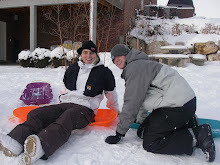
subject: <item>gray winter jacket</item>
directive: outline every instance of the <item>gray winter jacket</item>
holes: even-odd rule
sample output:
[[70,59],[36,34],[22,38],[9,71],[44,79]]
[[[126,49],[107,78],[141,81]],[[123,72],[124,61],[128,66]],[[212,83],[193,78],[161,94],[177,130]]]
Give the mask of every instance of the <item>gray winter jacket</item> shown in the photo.
[[156,109],[163,107],[180,107],[195,97],[195,93],[183,77],[180,76],[178,72],[166,65],[156,62],[149,60],[147,55],[143,52],[132,49],[126,57],[126,65],[122,73],[122,78],[125,79],[125,85],[124,104],[122,108],[122,111],[119,116],[120,122],[118,123],[116,131],[124,135],[128,130],[130,126],[138,116],[143,116],[139,111],[140,109],[144,109],[150,112]]

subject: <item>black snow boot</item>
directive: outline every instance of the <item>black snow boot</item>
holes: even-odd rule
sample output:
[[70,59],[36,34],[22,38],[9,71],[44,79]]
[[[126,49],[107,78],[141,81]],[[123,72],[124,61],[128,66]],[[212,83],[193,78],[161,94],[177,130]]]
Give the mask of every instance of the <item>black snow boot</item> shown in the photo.
[[206,160],[209,162],[213,162],[215,159],[215,146],[212,134],[211,126],[208,124],[205,124],[201,125],[195,128],[193,128],[193,131],[197,140],[196,147],[201,148],[203,152],[206,156]]

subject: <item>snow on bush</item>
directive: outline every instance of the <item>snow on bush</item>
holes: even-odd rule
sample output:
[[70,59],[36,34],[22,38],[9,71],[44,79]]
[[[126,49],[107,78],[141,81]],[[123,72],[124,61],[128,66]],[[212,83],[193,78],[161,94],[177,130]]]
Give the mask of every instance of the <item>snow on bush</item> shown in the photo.
[[32,53],[32,58],[34,63],[34,67],[39,68],[43,68],[47,67],[50,63],[51,59],[51,51],[47,49],[43,48],[36,48]]
[[64,53],[65,55],[68,51],[68,49],[61,47],[56,47],[56,48],[52,50],[51,54],[51,58],[65,59],[64,58]]
[[[52,61],[54,67],[60,67],[58,66],[62,65],[62,60],[63,60],[65,56],[67,60],[70,61],[76,57],[77,57],[77,51],[75,50],[71,50],[69,51],[68,49],[61,47],[57,47],[51,51],[47,49],[43,48],[37,48],[32,52],[29,50],[24,50],[20,52],[18,56],[20,63],[21,66],[26,67],[32,67],[43,68],[49,65],[51,62]],[[66,57],[65,55],[66,53]]]
[[73,58],[77,57],[77,51],[75,50],[71,50],[67,52],[66,57],[68,61],[71,61]]
[[38,59],[36,60],[41,60],[47,58],[45,57],[51,58],[51,51],[47,49],[43,48],[36,48],[32,53],[33,60]]
[[32,58],[32,52],[29,50],[25,50],[21,51],[18,55],[19,64],[24,67],[33,67],[34,66]]
[[29,50],[25,50],[21,51],[18,55],[18,60],[26,60],[32,57],[31,53],[33,53]]

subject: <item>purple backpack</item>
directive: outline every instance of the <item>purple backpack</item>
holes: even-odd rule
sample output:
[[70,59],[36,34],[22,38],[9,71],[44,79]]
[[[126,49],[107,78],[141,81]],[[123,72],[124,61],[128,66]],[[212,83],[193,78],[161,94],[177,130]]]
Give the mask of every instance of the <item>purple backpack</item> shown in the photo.
[[50,103],[53,97],[52,91],[51,87],[49,83],[41,82],[35,82],[27,85],[25,91],[24,89],[22,96],[21,94],[20,100],[21,100],[27,105],[35,105],[46,104]]

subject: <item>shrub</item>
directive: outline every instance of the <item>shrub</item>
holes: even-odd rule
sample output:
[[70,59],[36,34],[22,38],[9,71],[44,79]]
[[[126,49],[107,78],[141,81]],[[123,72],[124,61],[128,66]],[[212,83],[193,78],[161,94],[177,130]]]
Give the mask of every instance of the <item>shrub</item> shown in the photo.
[[44,68],[48,66],[50,64],[51,60],[51,51],[47,49],[43,48],[36,48],[32,53],[33,63],[34,61],[34,66],[37,68]]
[[52,64],[54,67],[58,67],[62,65],[64,65],[65,62],[64,61],[66,57],[67,52],[68,54],[68,49],[61,47],[57,47],[53,50],[52,50],[51,54]]
[[32,58],[31,51],[27,50],[22,50],[24,51],[21,51],[18,55],[19,64],[24,67],[33,67],[34,66]]

